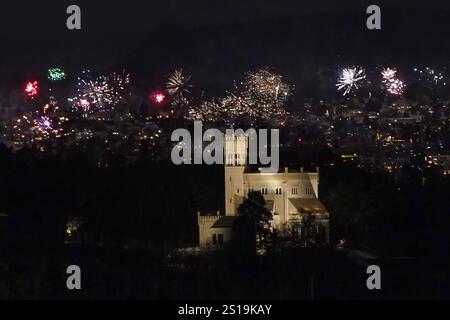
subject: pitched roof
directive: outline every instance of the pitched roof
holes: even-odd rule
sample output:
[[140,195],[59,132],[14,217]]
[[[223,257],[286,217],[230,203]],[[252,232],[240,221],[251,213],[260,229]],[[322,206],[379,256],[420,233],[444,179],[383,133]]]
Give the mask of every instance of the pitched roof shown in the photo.
[[289,200],[292,204],[298,211],[300,213],[327,213],[328,211],[323,205],[318,198],[289,198]]
[[222,216],[213,224],[211,228],[231,228],[233,225],[234,220],[238,217],[236,216]]

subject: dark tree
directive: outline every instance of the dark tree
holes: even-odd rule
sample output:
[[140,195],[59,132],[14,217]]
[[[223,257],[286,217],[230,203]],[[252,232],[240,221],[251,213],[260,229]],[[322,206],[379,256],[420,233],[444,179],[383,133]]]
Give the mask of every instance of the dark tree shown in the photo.
[[252,191],[244,201],[238,208],[238,217],[233,226],[235,234],[234,241],[236,247],[235,248],[240,250],[244,250],[248,252],[254,252],[256,248],[261,248],[268,244],[271,238],[271,228],[272,214],[265,206],[265,199],[259,191]]

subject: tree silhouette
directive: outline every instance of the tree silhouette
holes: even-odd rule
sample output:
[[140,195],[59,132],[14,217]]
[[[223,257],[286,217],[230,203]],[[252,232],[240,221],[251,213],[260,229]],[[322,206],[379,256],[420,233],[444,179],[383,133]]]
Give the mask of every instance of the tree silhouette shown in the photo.
[[272,214],[265,206],[265,199],[259,191],[252,191],[244,201],[238,208],[238,217],[233,226],[235,234],[235,244],[245,251],[250,251],[254,252],[256,248],[264,247],[271,240],[271,228]]

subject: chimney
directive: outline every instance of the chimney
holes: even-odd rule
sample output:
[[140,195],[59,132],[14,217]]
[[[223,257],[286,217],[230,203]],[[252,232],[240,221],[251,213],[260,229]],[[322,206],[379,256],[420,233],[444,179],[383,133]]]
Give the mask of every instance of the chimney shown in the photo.
[[320,171],[319,167],[316,167],[316,172],[319,173],[319,169]]
[[288,173],[288,167],[284,167],[284,172],[287,173]]
[[304,171],[303,172],[303,167],[300,167],[300,172],[303,173]]
[[216,213],[217,213],[217,216],[220,216],[220,211],[218,209]]

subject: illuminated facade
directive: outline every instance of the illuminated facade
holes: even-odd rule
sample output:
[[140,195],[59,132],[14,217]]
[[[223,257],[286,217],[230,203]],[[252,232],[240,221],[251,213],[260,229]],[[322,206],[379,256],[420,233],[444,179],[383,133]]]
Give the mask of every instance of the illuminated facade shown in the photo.
[[218,211],[215,215],[202,215],[198,212],[199,238],[200,246],[217,245],[219,246],[228,242],[232,237],[232,224],[236,217],[239,208],[249,191],[260,191],[266,202],[266,208],[272,212],[273,216],[272,226],[277,230],[285,230],[297,226],[299,233],[304,233],[306,227],[311,240],[310,245],[327,245],[329,240],[329,214],[318,198],[319,170],[315,172],[303,172],[303,167],[296,171],[286,168],[276,173],[251,172],[246,165],[248,145],[248,139],[244,136],[225,137],[224,155],[225,159],[224,175],[225,183],[225,215],[220,215]]

